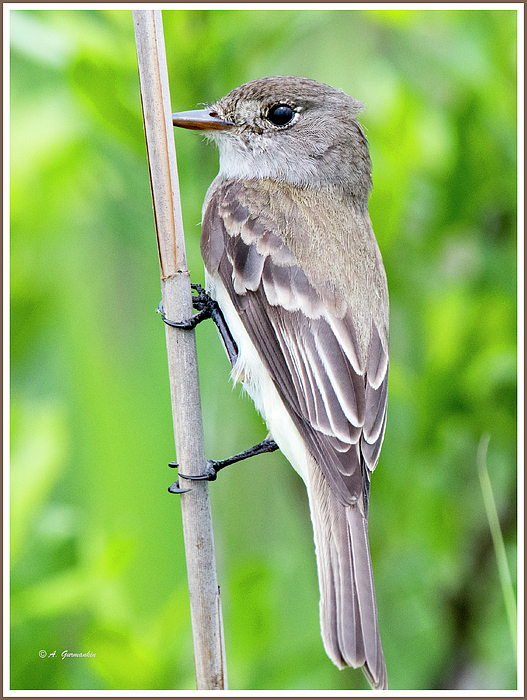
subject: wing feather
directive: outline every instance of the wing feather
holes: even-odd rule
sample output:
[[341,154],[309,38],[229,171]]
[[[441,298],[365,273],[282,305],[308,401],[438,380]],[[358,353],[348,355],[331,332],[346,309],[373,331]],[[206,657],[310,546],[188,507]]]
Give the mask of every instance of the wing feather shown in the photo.
[[315,337],[318,353],[322,361],[344,418],[359,430],[364,422],[364,411],[365,407],[364,384],[362,376],[356,373],[347,359],[336,337],[332,332],[328,322],[320,320]]
[[375,321],[370,318],[370,339],[367,360],[361,360],[355,319],[350,305],[338,304],[328,297],[330,286],[326,282],[320,286],[307,277],[284,238],[284,221],[273,221],[268,200],[265,208],[252,212],[246,201],[242,202],[243,185],[227,180],[211,192],[207,200],[202,229],[202,253],[208,273],[221,278],[246,329],[256,346],[292,418],[338,499],[344,504],[356,503],[365,494],[361,462],[371,471],[376,465],[384,433],[387,395],[388,357]]

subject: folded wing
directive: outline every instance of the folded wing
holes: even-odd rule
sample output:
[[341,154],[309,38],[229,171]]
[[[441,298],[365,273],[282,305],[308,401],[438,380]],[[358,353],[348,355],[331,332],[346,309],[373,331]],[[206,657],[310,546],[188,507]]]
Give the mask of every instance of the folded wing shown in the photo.
[[367,362],[361,364],[354,319],[349,305],[337,316],[327,288],[315,285],[309,280],[280,234],[280,223],[255,211],[242,200],[242,184],[228,181],[209,196],[202,227],[202,252],[209,275],[219,275],[249,335],[260,351],[260,355],[294,422],[339,501],[346,506],[361,500],[366,511],[369,488],[369,474],[376,466],[384,434],[387,400],[388,358],[373,317],[370,322],[370,338]]

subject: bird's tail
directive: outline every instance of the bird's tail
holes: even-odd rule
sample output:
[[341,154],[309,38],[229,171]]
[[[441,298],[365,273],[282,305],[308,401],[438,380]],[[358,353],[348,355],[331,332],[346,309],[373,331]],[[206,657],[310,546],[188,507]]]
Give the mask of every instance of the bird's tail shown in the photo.
[[314,534],[320,592],[320,616],[322,637],[326,653],[340,669],[348,666],[361,667],[372,688],[377,690],[387,689],[387,674],[378,625],[374,585],[367,530],[367,520],[361,513],[358,506],[344,506],[332,493],[321,471],[313,461],[307,483]]

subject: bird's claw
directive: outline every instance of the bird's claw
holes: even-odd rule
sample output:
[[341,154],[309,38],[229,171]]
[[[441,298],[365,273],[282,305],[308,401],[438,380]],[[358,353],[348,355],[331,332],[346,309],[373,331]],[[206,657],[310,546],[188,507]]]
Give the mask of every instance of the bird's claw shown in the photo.
[[217,471],[216,466],[217,462],[214,460],[207,460],[206,465],[206,471],[199,475],[185,475],[180,472],[179,476],[189,480],[200,480],[213,481],[217,479]]
[[[206,465],[206,470],[203,474],[197,475],[186,475],[179,472],[179,477],[189,480],[199,480],[214,481],[217,477],[217,473],[216,464],[219,464],[214,460],[207,460]],[[179,479],[171,485],[168,489],[169,492],[175,494],[182,494],[190,491],[193,489],[182,489],[180,486]],[[179,464],[176,462],[169,462],[168,466],[172,468],[178,468]]]
[[196,283],[191,283],[192,290],[196,291],[197,295],[192,297],[192,307],[198,311],[191,318],[178,322],[172,321],[167,319],[163,306],[163,301],[161,300],[155,312],[160,313],[165,324],[176,328],[187,329],[192,329],[202,321],[212,317],[213,313],[217,311],[217,303],[209,295],[202,286]]
[[184,489],[180,488],[179,481],[178,479],[177,481],[167,488],[170,493],[177,494],[182,494],[190,491],[193,489]]

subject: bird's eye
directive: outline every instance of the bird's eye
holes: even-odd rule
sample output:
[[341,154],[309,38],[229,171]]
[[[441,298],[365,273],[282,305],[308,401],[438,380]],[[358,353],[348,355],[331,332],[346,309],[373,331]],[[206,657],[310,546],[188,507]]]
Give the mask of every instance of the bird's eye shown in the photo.
[[277,126],[284,126],[291,122],[295,115],[295,111],[288,105],[284,104],[279,104],[270,108],[267,115],[267,119],[272,123]]

